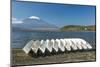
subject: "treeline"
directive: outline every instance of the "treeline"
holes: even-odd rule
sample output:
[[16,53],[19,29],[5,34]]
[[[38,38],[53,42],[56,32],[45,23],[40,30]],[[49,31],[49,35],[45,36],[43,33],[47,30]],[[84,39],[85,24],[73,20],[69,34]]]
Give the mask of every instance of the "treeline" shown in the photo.
[[84,26],[78,25],[69,25],[65,26],[59,29],[62,31],[95,31],[96,29],[95,30],[95,25]]

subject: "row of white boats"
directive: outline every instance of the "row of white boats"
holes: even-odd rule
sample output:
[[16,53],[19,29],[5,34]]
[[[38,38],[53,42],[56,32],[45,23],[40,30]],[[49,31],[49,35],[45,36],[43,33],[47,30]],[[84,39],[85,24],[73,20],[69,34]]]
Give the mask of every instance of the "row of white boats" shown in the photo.
[[49,40],[51,39],[41,40],[33,40],[29,41],[24,47],[23,50],[27,55],[31,50],[35,53],[37,53],[39,49],[42,53],[45,53],[46,51],[46,49],[50,52],[54,51],[52,50],[54,49],[57,53],[59,50],[59,48],[62,52],[66,51],[79,50],[83,50],[92,49],[92,46],[87,42],[83,39],[77,38],[71,38],[67,39],[69,38],[66,38],[62,39],[53,39]]

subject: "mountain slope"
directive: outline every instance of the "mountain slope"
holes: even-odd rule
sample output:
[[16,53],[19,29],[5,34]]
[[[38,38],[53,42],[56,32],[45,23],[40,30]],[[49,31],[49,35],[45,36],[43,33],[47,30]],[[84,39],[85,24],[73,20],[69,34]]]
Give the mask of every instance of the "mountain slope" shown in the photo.
[[21,21],[24,23],[17,24],[13,24],[11,25],[15,28],[19,28],[25,30],[57,30],[58,29],[57,26],[56,26],[52,24],[50,24],[43,20],[38,17],[36,17],[32,16],[32,17],[27,18]]

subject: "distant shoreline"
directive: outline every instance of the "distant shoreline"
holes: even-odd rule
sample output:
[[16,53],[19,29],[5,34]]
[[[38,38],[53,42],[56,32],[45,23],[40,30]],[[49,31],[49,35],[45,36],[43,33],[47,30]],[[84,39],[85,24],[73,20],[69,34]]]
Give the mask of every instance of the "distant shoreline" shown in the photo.
[[85,26],[77,25],[68,25],[66,26],[62,26],[64,27],[60,28],[60,31],[84,31],[82,32],[87,31],[96,31],[96,26],[94,25]]
[[97,32],[95,31],[80,31],[82,30],[78,31],[74,30],[72,31],[68,30],[62,31],[64,30],[54,30],[56,31],[52,30],[12,30],[15,31],[19,31],[32,32]]
[[95,31],[60,31],[63,32],[97,32]]
[[44,32],[42,31],[46,32],[44,31],[51,32],[95,32],[96,30],[96,26],[94,25],[87,26],[75,25],[66,25],[68,26],[64,26],[60,28],[40,28],[26,29],[16,28],[12,28],[13,31],[22,31],[35,32]]

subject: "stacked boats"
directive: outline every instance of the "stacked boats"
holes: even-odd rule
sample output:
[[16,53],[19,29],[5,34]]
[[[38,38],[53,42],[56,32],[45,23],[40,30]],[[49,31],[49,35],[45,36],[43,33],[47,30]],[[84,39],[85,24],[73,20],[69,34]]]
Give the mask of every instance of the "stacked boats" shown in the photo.
[[92,47],[88,42],[83,39],[77,38],[71,38],[67,39],[69,38],[66,38],[62,39],[53,39],[39,40],[32,40],[30,41],[24,46],[23,51],[27,54],[31,53],[29,52],[32,51],[36,54],[38,53],[38,49],[39,50],[43,53],[45,54],[47,51],[47,49],[50,53],[54,51],[57,52],[59,52],[59,48],[61,52],[70,51],[83,50],[88,50],[92,49]]

